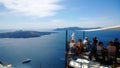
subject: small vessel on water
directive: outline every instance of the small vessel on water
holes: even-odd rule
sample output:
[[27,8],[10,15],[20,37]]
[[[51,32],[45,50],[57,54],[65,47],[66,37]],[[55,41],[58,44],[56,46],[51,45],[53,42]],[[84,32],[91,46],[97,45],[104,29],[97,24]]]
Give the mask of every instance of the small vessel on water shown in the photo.
[[23,63],[27,63],[31,62],[31,59],[26,59],[21,62]]

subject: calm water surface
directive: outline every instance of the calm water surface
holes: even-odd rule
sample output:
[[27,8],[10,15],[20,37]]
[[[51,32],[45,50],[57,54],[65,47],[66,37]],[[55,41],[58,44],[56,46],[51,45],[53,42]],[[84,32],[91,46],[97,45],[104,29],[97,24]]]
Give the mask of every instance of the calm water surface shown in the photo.
[[[35,38],[21,39],[9,39],[11,38],[0,39],[0,60],[6,62],[4,63],[9,63],[13,65],[14,68],[41,68],[39,67],[44,68],[64,68],[64,56],[65,58],[64,54],[65,40],[65,35],[62,34],[65,32],[61,32],[59,33],[54,33],[49,35],[45,35],[40,37]],[[31,62],[26,64],[22,64],[22,60],[28,58],[30,58],[32,61]]]

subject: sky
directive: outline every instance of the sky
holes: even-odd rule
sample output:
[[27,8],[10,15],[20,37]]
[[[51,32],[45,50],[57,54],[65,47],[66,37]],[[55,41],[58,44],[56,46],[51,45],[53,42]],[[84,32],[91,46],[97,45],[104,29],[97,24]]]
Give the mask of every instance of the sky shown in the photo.
[[86,27],[84,28],[91,27],[106,27],[120,25],[120,0],[0,0],[0,29],[50,29],[68,27]]

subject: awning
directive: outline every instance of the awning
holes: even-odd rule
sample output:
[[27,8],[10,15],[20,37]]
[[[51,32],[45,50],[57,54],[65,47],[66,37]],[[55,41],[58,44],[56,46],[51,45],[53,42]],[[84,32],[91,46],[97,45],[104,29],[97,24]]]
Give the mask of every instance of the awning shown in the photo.
[[96,29],[84,30],[77,30],[79,31],[83,31],[88,32],[93,31],[106,30],[120,30],[120,25],[115,26],[107,27]]

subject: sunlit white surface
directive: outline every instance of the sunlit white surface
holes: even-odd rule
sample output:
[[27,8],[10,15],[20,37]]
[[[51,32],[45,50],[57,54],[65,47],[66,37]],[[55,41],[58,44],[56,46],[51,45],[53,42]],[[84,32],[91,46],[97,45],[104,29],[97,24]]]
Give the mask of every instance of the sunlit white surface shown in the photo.
[[79,58],[76,60],[71,60],[69,63],[70,66],[76,68],[90,68],[88,67],[93,68],[108,68],[110,67],[100,66],[100,63],[96,62],[89,61],[85,59],[81,59]]
[[75,61],[78,62],[85,63],[89,63],[89,61],[85,59],[81,59],[79,58]]
[[7,65],[4,66],[0,64],[0,68],[12,68],[12,65],[11,64]]
[[69,65],[75,68],[81,68],[81,65],[78,63],[74,61],[70,61]]

